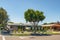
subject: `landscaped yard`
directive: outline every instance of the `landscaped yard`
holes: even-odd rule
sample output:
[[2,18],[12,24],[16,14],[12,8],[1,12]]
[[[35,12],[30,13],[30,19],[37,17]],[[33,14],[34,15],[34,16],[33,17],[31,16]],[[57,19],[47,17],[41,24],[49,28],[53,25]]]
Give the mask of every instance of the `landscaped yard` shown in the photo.
[[[30,34],[35,34],[33,32],[28,32],[26,31],[23,33],[19,32],[21,33],[15,32],[17,33],[12,33],[12,36],[33,36]],[[42,32],[37,32],[36,34],[46,34],[55,35],[59,35],[60,33],[60,32],[52,31],[44,32],[40,31]]]

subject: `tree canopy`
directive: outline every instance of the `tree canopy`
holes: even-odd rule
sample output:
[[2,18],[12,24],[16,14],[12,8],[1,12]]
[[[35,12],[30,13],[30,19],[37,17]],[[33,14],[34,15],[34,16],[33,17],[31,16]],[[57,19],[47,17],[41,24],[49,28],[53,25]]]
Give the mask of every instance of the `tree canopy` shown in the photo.
[[5,9],[1,8],[0,9],[0,24],[6,24],[9,19],[7,13],[7,11]]
[[45,18],[45,16],[44,16],[42,11],[40,11],[36,10],[36,11],[32,9],[27,9],[29,10],[25,11],[24,17],[27,22],[29,21],[30,22],[36,22],[43,21]]
[[45,17],[42,11],[30,9],[29,8],[26,12],[25,10],[24,17],[27,23],[28,22],[32,22],[34,27],[34,31],[35,29],[34,33],[36,33],[36,29],[39,22],[39,21],[43,21],[45,18]]

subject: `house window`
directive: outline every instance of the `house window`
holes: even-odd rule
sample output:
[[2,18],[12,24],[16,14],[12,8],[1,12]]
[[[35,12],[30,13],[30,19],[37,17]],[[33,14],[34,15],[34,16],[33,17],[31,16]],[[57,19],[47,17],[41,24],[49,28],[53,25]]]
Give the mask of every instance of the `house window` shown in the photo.
[[9,28],[14,28],[12,26]]

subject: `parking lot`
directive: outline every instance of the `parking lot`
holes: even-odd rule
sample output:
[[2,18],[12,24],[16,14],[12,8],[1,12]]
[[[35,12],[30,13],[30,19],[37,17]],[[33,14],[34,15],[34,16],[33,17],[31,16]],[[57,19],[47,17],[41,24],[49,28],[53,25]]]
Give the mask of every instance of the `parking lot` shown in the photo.
[[60,40],[60,35],[52,35],[50,36],[0,36],[0,40]]

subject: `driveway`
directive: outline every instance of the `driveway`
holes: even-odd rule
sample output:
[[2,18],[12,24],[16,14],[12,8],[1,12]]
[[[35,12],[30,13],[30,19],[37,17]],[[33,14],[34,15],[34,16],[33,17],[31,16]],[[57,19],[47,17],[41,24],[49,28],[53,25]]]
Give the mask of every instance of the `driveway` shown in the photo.
[[50,36],[0,36],[0,40],[60,40],[60,35],[52,35]]
[[0,34],[0,40],[2,40],[2,36]]

